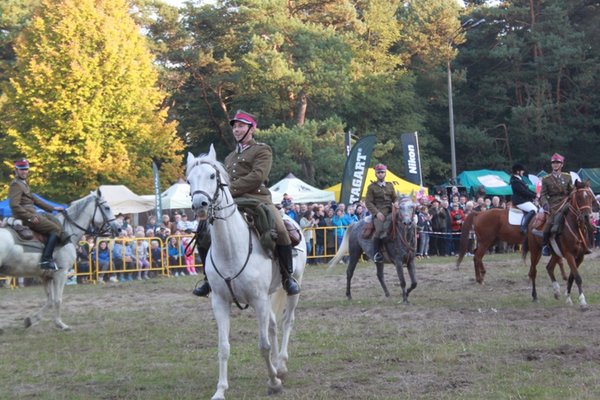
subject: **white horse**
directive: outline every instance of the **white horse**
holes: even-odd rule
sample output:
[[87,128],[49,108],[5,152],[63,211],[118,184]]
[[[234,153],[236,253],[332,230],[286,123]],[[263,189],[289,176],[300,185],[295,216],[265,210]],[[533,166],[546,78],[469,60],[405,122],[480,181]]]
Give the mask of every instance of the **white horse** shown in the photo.
[[[116,233],[115,218],[107,202],[103,199],[99,190],[83,198],[73,202],[63,213],[57,216],[63,227],[64,232],[69,236],[69,242],[54,251],[54,259],[59,269],[55,271],[41,269],[39,265],[44,244],[36,240],[32,240],[23,245],[16,243],[10,228],[0,228],[0,274],[15,277],[40,277],[43,281],[47,297],[46,303],[40,310],[30,317],[25,318],[25,327],[27,328],[39,322],[47,309],[54,307],[55,312],[54,322],[57,327],[66,331],[70,327],[61,321],[61,306],[64,287],[69,269],[73,266],[76,259],[76,245],[85,233],[92,234],[101,233],[109,227]],[[94,226],[93,231],[89,229],[90,225]]]
[[[256,234],[251,230],[242,214],[238,210],[228,188],[229,177],[222,164],[217,161],[214,149],[211,144],[210,153],[196,158],[189,152],[187,160],[187,177],[192,196],[192,207],[200,217],[208,218],[212,242],[206,262],[206,273],[212,289],[212,307],[218,329],[219,380],[212,400],[223,399],[228,386],[227,364],[230,353],[229,335],[230,327],[230,311],[232,302],[241,308],[240,303],[249,305],[255,310],[259,328],[259,349],[266,363],[268,375],[268,394],[282,392],[282,380],[287,373],[288,344],[295,317],[295,310],[299,300],[299,295],[287,296],[281,285],[281,278],[277,262],[271,259],[262,247]],[[300,284],[306,263],[306,251],[302,237],[294,258],[294,276]],[[281,347],[278,353],[277,321],[281,316],[283,320]]]

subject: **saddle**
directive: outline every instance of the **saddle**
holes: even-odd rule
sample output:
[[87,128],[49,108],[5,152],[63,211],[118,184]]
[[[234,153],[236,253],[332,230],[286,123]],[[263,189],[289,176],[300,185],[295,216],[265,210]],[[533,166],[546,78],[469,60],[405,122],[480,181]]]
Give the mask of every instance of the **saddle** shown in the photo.
[[2,227],[8,228],[13,230],[17,234],[20,239],[27,241],[33,240],[36,237],[33,231],[28,227],[23,225],[21,219],[16,219],[12,217],[9,217],[4,219],[0,225]]

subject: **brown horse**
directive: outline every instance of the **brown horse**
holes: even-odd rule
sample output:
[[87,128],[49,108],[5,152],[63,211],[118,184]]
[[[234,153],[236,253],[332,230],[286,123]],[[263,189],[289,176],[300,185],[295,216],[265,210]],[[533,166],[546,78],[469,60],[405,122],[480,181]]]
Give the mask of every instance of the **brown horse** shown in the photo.
[[[565,199],[563,204],[568,204],[568,210],[565,217],[564,227],[555,240],[551,241],[553,253],[546,267],[551,280],[555,298],[560,299],[560,288],[554,275],[554,268],[563,256],[571,269],[568,277],[566,295],[568,304],[573,304],[570,295],[573,283],[577,284],[579,291],[579,304],[582,309],[586,309],[587,305],[582,287],[582,279],[578,271],[578,267],[582,262],[587,251],[593,247],[594,233],[594,228],[591,221],[592,206],[595,200],[594,195],[589,186],[589,182],[583,183],[576,181],[574,191]],[[532,283],[532,300],[537,303],[537,295],[535,281],[537,272],[536,268],[541,256],[541,238],[529,232],[528,240],[524,242],[522,256],[524,261],[529,250],[531,252],[529,277]]]
[[477,248],[475,249],[473,258],[474,264],[476,282],[482,284],[486,271],[482,261],[489,248],[498,241],[504,241],[511,245],[520,244],[525,240],[525,236],[520,230],[520,225],[510,225],[508,215],[509,209],[491,209],[486,211],[476,212],[472,212],[466,217],[461,230],[460,242],[457,262],[455,267],[458,269],[467,251],[470,231],[474,229],[477,240]]

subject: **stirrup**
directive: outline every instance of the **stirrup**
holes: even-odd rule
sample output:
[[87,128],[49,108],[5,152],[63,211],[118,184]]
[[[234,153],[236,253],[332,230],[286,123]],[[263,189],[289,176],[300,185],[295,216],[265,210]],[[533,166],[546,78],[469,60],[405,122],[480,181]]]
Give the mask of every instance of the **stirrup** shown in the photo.
[[288,293],[286,294],[289,296],[299,294],[301,290],[299,285],[296,280],[292,277],[288,279],[283,283],[284,290]]
[[550,256],[551,254],[550,250],[549,245],[544,245],[542,249],[542,255],[545,256]]
[[374,262],[383,262],[384,260],[384,258],[382,254],[379,251],[375,253],[373,259]]
[[209,285],[208,281],[204,281],[202,285],[200,287],[196,287],[193,292],[194,295],[201,297],[208,297],[208,296],[211,291],[210,285]]
[[56,264],[53,260],[45,260],[40,263],[40,268],[46,270],[50,270],[57,271],[58,269],[57,265]]

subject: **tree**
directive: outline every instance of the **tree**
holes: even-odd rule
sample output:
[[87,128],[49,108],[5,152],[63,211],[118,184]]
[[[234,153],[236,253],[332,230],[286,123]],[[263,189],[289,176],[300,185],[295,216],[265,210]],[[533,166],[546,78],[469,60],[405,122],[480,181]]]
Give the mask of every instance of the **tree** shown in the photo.
[[7,144],[13,148],[16,155],[29,157],[33,168],[32,182],[36,189],[52,198],[63,201],[78,197],[100,184],[117,182],[128,185],[135,191],[150,191],[152,186],[152,160],[158,160],[161,165],[163,180],[172,181],[180,176],[183,145],[176,135],[176,123],[165,123],[167,110],[159,107],[165,95],[157,88],[157,73],[144,39],[129,15],[126,0],[42,0],[41,6],[18,40],[15,47],[17,71],[10,81],[7,115]]

